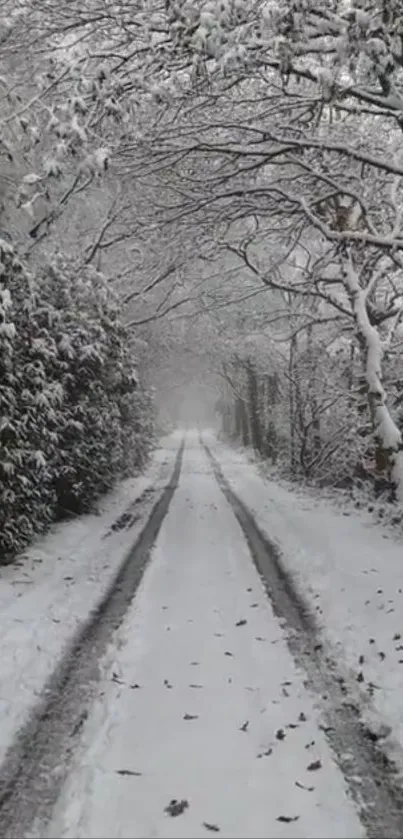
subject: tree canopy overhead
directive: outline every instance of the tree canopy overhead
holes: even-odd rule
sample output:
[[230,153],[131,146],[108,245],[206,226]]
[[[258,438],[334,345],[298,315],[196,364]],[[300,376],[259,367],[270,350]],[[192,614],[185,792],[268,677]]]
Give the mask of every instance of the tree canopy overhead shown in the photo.
[[[403,9],[401,1],[257,0],[72,0],[64,5],[50,0],[2,0],[0,7],[0,231],[4,241],[20,259],[24,276],[20,293],[51,307],[58,282],[68,286],[72,310],[81,315],[87,305],[100,321],[96,328],[85,318],[93,344],[106,342],[117,364],[118,354],[105,326],[98,296],[120,311],[112,329],[126,363],[131,354],[144,385],[144,441],[149,434],[150,410],[146,388],[154,383],[172,395],[193,384],[194,370],[209,382],[226,430],[274,459],[284,459],[293,474],[353,482],[363,476],[392,488],[393,496],[403,498],[403,476],[400,360],[403,305],[402,155],[403,99]],[[11,287],[3,280],[4,352],[9,359],[16,321],[10,314]],[[105,404],[105,422],[114,412]]]

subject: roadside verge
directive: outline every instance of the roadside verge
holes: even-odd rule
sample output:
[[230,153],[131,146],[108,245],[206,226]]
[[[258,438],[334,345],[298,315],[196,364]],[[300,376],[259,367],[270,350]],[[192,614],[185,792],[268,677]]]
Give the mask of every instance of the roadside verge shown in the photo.
[[258,469],[242,452],[220,442],[211,434],[203,434],[203,439],[216,459],[230,488],[250,512],[259,529],[275,548],[291,585],[311,612],[319,632],[324,657],[328,646],[347,675],[340,685],[345,700],[355,707],[367,729],[369,738],[380,744],[402,773],[403,725],[403,707],[401,701],[403,689],[403,544],[390,533],[357,511],[356,515],[347,515],[327,500],[315,499],[297,488],[294,492],[261,475]]
[[170,480],[181,439],[177,434],[161,440],[161,446],[153,455],[149,466],[143,475],[127,480],[102,501],[99,514],[88,515],[56,526],[43,538],[37,541],[12,565],[0,568],[0,626],[1,648],[0,681],[0,764],[18,730],[23,726],[39,699],[46,683],[76,635],[105,595],[127,553],[139,536],[157,500]]

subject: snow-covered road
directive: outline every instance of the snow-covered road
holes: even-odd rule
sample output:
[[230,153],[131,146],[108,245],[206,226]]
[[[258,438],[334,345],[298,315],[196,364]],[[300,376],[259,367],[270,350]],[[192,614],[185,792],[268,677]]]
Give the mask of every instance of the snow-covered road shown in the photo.
[[187,440],[181,478],[156,543],[150,563],[135,598],[103,661],[98,698],[90,710],[77,751],[47,831],[48,837],[201,837],[218,832],[224,837],[357,837],[365,835],[356,809],[321,727],[320,711],[288,649],[283,627],[274,615],[252,560],[242,530],[218,485],[207,457],[195,436]]

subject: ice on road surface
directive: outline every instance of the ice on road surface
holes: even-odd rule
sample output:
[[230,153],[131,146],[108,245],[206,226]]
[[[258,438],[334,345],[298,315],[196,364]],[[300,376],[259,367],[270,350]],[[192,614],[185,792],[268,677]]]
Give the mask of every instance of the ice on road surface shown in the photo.
[[[99,696],[85,724],[82,739],[46,835],[53,837],[200,837],[217,834],[224,837],[356,837],[364,836],[355,803],[349,798],[344,778],[336,765],[320,725],[320,714],[286,645],[284,629],[274,615],[248,551],[245,538],[214,477],[204,451],[195,439],[187,441],[181,478],[136,597],[102,664]],[[171,815],[169,805],[173,799],[183,803],[179,815]]]

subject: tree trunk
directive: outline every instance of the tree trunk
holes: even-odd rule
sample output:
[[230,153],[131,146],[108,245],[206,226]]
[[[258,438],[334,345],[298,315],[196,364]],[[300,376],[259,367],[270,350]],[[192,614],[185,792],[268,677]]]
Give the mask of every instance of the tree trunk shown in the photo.
[[255,450],[261,453],[262,451],[262,437],[259,410],[259,405],[257,379],[255,371],[250,361],[247,368],[248,376],[248,389],[249,403],[250,423],[252,438],[252,443]]
[[369,409],[373,428],[376,446],[376,468],[386,475],[393,485],[396,496],[400,503],[403,503],[403,443],[401,434],[388,409],[386,402],[386,394],[382,384],[382,348],[379,333],[370,320],[367,307],[367,299],[366,290],[361,288],[358,275],[350,256],[346,264],[343,277],[346,288],[349,294],[355,319],[363,356],[365,379]]
[[321,429],[319,408],[318,404],[316,386],[316,380],[313,371],[315,367],[313,340],[313,330],[311,324],[308,329],[307,338],[308,359],[310,382],[310,391],[309,395],[311,416],[312,420],[312,428],[310,452],[308,452],[312,461],[312,451],[315,456],[321,448]]
[[295,335],[293,335],[290,342],[289,365],[289,411],[290,433],[290,464],[292,472],[296,466],[296,436],[295,401],[294,378],[295,357],[297,350],[297,339]]
[[241,404],[241,420],[242,438],[242,442],[245,447],[249,446],[250,438],[250,433],[248,415],[245,403],[242,399]]
[[353,339],[350,346],[350,353],[349,364],[347,372],[347,380],[348,402],[349,409],[353,409],[354,403],[353,393],[354,381],[355,357],[355,353],[356,347]]
[[278,374],[267,375],[267,420],[265,426],[266,430],[265,453],[270,458],[274,466],[277,461],[278,457],[278,438],[275,419],[276,411],[275,411],[278,400]]
[[234,411],[234,435],[236,439],[240,439],[242,431],[241,405],[241,400],[238,396],[235,400]]

